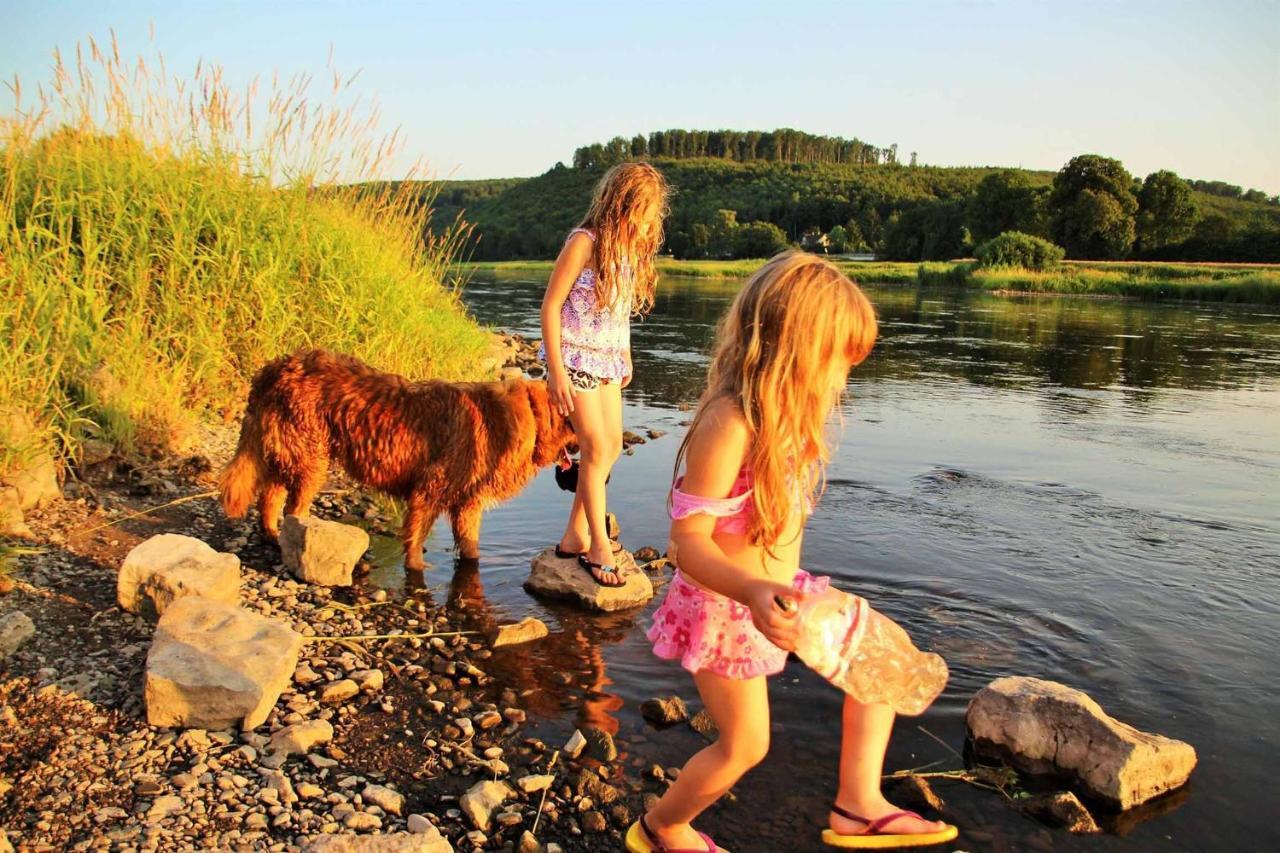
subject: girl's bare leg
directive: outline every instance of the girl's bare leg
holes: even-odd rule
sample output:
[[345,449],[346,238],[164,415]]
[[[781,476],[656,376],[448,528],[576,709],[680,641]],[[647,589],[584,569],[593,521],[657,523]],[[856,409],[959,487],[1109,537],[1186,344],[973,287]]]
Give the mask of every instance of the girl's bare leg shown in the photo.
[[712,717],[720,733],[719,739],[694,755],[646,818],[647,824],[667,847],[698,849],[703,845],[690,824],[697,816],[721,797],[749,770],[763,759],[769,749],[769,711],[766,678],[762,676],[744,680],[732,679],[701,671],[693,676],[705,706]]
[[[609,385],[589,392],[576,392],[574,399],[575,409],[571,415],[578,441],[581,455],[575,506],[561,546],[574,543],[567,541],[576,534],[575,528],[578,522],[575,516],[580,508],[587,525],[589,545],[586,559],[604,566],[613,566],[614,562],[605,523],[605,482],[620,447],[620,434],[615,438],[609,431],[609,419],[603,414],[605,390]],[[614,585],[621,585],[617,575],[598,572],[597,580]]]
[[[879,703],[865,706],[846,695],[842,715],[843,731],[839,772],[839,789],[834,803],[847,811],[873,821],[898,809],[881,794],[881,779],[886,751],[895,717],[893,710],[887,704]],[[943,831],[945,824],[905,816],[887,824],[882,831],[892,833],[923,833]],[[829,827],[838,834],[856,834],[866,829],[866,824],[850,820],[831,811],[829,818]]]
[[565,531],[561,538],[559,546],[563,552],[581,552],[587,550],[590,540],[590,533],[585,510],[582,501],[582,492],[579,488],[574,494],[573,504]]

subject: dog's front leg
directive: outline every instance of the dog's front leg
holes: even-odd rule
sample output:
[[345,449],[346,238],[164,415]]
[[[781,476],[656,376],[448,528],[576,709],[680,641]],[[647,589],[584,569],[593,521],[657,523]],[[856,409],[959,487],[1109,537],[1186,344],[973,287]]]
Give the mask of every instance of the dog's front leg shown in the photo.
[[438,508],[424,497],[417,494],[408,500],[401,535],[405,551],[404,565],[406,569],[420,571],[426,568],[423,553],[424,542],[439,514]]
[[451,508],[450,513],[457,556],[464,559],[474,560],[479,558],[479,540],[482,512],[480,505],[468,505]]

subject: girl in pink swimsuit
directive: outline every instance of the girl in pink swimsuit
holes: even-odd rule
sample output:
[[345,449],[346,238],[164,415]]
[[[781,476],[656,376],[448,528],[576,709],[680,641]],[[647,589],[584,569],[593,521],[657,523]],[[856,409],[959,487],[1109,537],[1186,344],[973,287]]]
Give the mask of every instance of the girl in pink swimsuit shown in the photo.
[[581,455],[574,501],[564,533],[555,547],[557,556],[574,559],[602,585],[617,586],[624,584],[616,569],[613,544],[606,533],[605,482],[622,449],[621,389],[631,381],[630,316],[652,307],[656,280],[654,260],[662,239],[662,223],[667,211],[668,188],[660,172],[648,163],[632,162],[613,167],[601,178],[586,216],[568,236],[550,277],[541,310],[543,341],[539,356],[545,360],[551,401],[573,422]]
[[[720,733],[719,739],[693,756],[654,808],[628,829],[626,844],[631,853],[715,852],[715,844],[690,824],[767,754],[770,728],[766,676],[779,672],[797,639],[797,620],[774,602],[778,598],[798,600],[826,589],[830,581],[798,568],[804,522],[820,492],[830,451],[825,436],[827,421],[844,388],[849,370],[870,354],[877,328],[873,308],[859,289],[831,263],[806,253],[788,252],[769,260],[742,288],[722,322],[700,407],[676,458],[686,472],[675,480],[670,494],[671,538],[667,552],[678,568],[647,634],[656,653],[687,668]],[[895,713],[887,703],[864,704],[846,695],[838,790],[822,841],[840,847],[890,847],[937,843],[954,837],[954,829],[893,807],[880,792],[880,780]]]

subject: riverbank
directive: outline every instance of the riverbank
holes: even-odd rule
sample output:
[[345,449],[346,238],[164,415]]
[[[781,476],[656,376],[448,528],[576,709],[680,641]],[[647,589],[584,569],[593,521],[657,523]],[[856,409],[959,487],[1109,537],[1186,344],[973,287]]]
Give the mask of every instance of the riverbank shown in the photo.
[[[656,267],[661,274],[684,277],[721,280],[744,279],[752,274],[764,263],[764,259],[720,260],[679,260],[659,256]],[[836,260],[839,266],[858,280],[870,283],[903,284],[915,284],[918,264],[893,262],[854,262]],[[464,276],[475,272],[508,274],[527,273],[546,277],[554,267],[554,260],[517,260],[507,261],[463,262],[454,268]]]
[[[969,287],[996,292],[1072,295],[1098,295],[1152,300],[1229,302],[1255,304],[1280,304],[1280,265],[1247,264],[1066,261],[1058,269],[1042,272],[1020,269],[979,269],[970,260],[939,263],[837,261],[837,265],[858,282],[869,284]],[[658,271],[666,275],[720,280],[745,278],[761,266],[763,260],[707,260],[681,261],[660,257]],[[527,274],[546,277],[554,265],[552,261],[508,261],[461,263],[456,269],[464,276],[472,273]]]
[[[493,647],[494,622],[453,591],[476,573],[458,566],[442,592],[431,575],[390,594],[367,581],[368,563],[357,569],[357,586],[333,589],[301,583],[284,571],[276,545],[263,541],[248,521],[228,521],[210,496],[216,473],[234,448],[234,428],[218,428],[205,434],[198,455],[141,469],[113,456],[67,486],[64,498],[27,514],[31,545],[8,556],[12,585],[0,595],[0,619],[21,611],[35,630],[0,661],[0,714],[6,734],[0,752],[0,848],[39,849],[228,849],[333,850],[334,836],[398,836],[403,849],[431,851],[516,848],[549,853],[616,848],[635,813],[663,788],[662,775],[625,777],[610,732],[581,726],[589,746],[578,756],[563,751],[564,732],[542,733],[532,718],[545,699],[537,683],[507,675],[528,669],[528,646]],[[116,607],[116,572],[131,548],[159,532],[190,535],[241,559],[241,607],[291,627],[305,637],[299,666],[262,727],[248,731],[175,730],[148,725],[141,687],[154,623]],[[316,501],[316,516],[357,522],[376,535],[390,536],[395,526],[383,503],[338,481]],[[275,749],[284,729],[310,733],[299,753],[283,761]],[[463,798],[483,782],[496,799]]]

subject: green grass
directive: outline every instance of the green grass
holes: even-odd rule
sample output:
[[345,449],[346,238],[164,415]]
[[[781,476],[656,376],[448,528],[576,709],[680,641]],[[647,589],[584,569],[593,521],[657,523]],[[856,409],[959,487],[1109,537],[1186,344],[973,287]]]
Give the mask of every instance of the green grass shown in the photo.
[[[658,258],[657,265],[659,273],[690,278],[739,279],[748,277],[765,263],[765,259],[719,260],[677,260],[669,258]],[[837,265],[857,281],[871,283],[915,284],[917,265],[916,263],[837,261]],[[465,274],[474,272],[550,274],[555,262],[546,260],[465,262],[458,265],[458,269]]]
[[1274,266],[1129,263],[1067,262],[1052,270],[1036,271],[1013,268],[980,268],[969,262],[924,264],[920,266],[919,279],[921,284],[936,286],[964,286],[1000,291],[1128,297],[1148,300],[1209,301],[1260,304],[1280,304],[1280,269]]
[[[937,287],[972,287],[996,291],[1107,295],[1156,300],[1219,301],[1258,304],[1280,304],[1280,266],[1252,264],[1201,264],[1193,263],[1068,261],[1053,270],[1040,272],[1015,268],[980,269],[972,262],[872,262],[836,260],[837,265],[859,284],[918,285]],[[658,264],[660,273],[693,278],[722,279],[746,278],[763,264],[763,260],[712,261],[678,261],[660,257]],[[546,276],[554,266],[552,261],[469,262],[458,266],[465,272],[525,272]]]
[[[193,438],[193,424],[210,413],[233,414],[245,396],[249,376],[266,361],[296,348],[318,346],[349,352],[380,367],[414,377],[464,378],[474,374],[491,344],[490,335],[467,316],[456,293],[443,283],[463,234],[459,226],[424,246],[420,239],[431,211],[416,192],[364,193],[348,186],[377,172],[395,144],[372,136],[373,122],[354,109],[307,100],[305,81],[264,95],[265,107],[239,100],[210,65],[185,84],[185,97],[139,62],[122,63],[116,50],[100,52],[92,43],[83,64],[69,71],[59,68],[41,103],[18,103],[0,123],[0,336],[0,382],[8,405],[29,412],[39,428],[23,447],[0,436],[0,471],[37,442],[72,456],[80,437],[103,436],[129,454],[151,454],[183,449]],[[50,126],[52,113],[62,113],[65,124]]]

